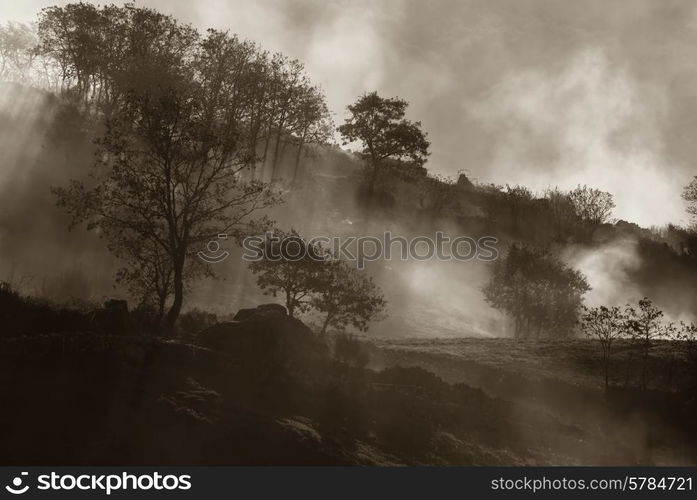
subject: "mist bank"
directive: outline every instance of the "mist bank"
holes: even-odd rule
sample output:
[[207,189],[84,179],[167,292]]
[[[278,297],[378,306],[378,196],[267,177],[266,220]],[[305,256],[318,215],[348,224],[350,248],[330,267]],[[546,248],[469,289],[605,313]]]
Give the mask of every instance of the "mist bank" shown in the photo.
[[[296,228],[303,236],[382,236],[386,231],[408,238],[431,236],[440,230],[451,237],[495,236],[502,253],[514,240],[553,248],[566,262],[586,274],[592,289],[585,299],[588,304],[623,304],[648,295],[673,319],[693,319],[697,304],[695,268],[685,234],[676,228],[652,231],[621,221],[600,227],[589,242],[558,239],[537,198],[514,206],[492,186],[463,182],[459,184],[427,176],[425,171],[411,178],[388,168],[381,176],[375,203],[366,206],[362,161],[354,154],[334,146],[317,147],[301,163],[297,181],[291,188],[289,180],[294,173],[295,152],[289,147],[281,158],[276,185],[283,193],[284,203],[267,211],[279,228]],[[112,297],[128,299],[126,291],[113,285],[118,264],[97,234],[78,227],[69,230],[70,219],[56,207],[50,187],[66,185],[70,179],[85,177],[95,161],[93,140],[100,130],[75,107],[44,91],[3,83],[0,104],[0,143],[5,158],[0,174],[0,278],[24,292],[62,302],[86,300],[98,303]],[[387,295],[389,318],[371,327],[372,336],[507,336],[509,327],[504,317],[485,302],[480,291],[489,276],[485,261],[405,261],[394,259],[369,263],[367,270]],[[220,242],[233,255],[213,268],[218,278],[195,282],[184,309],[199,308],[225,315],[273,298],[263,296],[231,240]]]

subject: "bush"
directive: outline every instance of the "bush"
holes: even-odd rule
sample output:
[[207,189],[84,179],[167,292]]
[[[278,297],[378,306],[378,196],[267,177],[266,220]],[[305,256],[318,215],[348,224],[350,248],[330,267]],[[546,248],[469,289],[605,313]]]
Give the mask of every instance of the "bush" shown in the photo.
[[57,304],[44,299],[22,295],[6,282],[0,282],[0,336],[11,337],[26,335],[39,335],[52,333],[83,332],[92,331],[107,334],[147,333],[156,331],[158,324],[157,313],[146,306],[139,307],[129,313],[126,301],[120,300],[108,300],[102,308],[86,302],[81,303]]
[[89,313],[83,310],[56,306],[45,300],[23,296],[6,282],[0,282],[0,324],[2,328],[3,336],[31,335],[65,331],[75,331],[88,329],[89,323]]

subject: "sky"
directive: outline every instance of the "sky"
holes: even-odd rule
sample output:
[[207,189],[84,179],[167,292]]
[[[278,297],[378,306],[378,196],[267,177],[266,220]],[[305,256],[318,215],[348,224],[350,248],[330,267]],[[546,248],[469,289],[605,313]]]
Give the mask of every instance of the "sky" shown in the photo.
[[[616,202],[614,216],[646,226],[687,222],[680,191],[697,172],[693,159],[697,157],[697,57],[697,3],[689,0],[576,1],[528,0],[386,0],[382,1],[352,0],[140,0],[135,4],[157,8],[197,27],[227,29],[264,46],[304,61],[310,77],[324,88],[337,124],[345,117],[345,107],[365,91],[377,90],[382,96],[400,96],[410,101],[409,118],[421,121],[433,146],[428,169],[454,178],[461,170],[481,183],[524,184],[538,191],[557,186],[567,189],[583,183],[612,192]],[[0,20],[32,21],[43,6],[65,3],[57,0],[0,0]]]

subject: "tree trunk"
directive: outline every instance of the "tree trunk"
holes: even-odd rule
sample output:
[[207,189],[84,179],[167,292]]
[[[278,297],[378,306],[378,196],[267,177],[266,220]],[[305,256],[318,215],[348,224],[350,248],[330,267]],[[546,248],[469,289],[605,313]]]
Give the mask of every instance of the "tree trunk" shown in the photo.
[[274,147],[274,152],[272,161],[271,174],[271,181],[276,180],[276,174],[277,166],[280,155],[280,147],[282,142],[283,129],[282,129],[284,121],[280,121],[277,132],[276,141]]
[[327,328],[331,319],[331,314],[328,313],[323,324],[321,331],[321,335],[325,335],[326,333]]
[[164,312],[166,299],[166,296],[161,295],[158,299],[158,306],[157,323],[160,325],[164,316]]
[[370,203],[373,199],[378,172],[378,165],[371,161],[372,166],[372,170],[371,175],[369,180],[368,191],[368,202]]
[[294,172],[292,181],[291,186],[295,187],[296,185],[299,168],[302,152],[306,138],[307,130],[307,125],[303,131],[296,155],[295,162]]
[[647,345],[644,349],[642,368],[642,390],[645,391],[648,385],[648,366],[649,346]]
[[604,356],[603,362],[604,366],[604,376],[605,388],[605,392],[607,395],[609,388],[609,353],[605,353]]
[[163,324],[163,330],[169,337],[173,334],[176,321],[181,311],[183,304],[183,293],[184,295],[183,279],[184,259],[182,258],[175,263],[174,270],[173,284],[174,286],[174,299],[172,304],[165,317]]
[[291,296],[290,292],[286,292],[286,306],[288,313],[288,315],[292,318],[294,318],[294,302]]
[[261,161],[261,174],[258,178],[263,181],[266,168],[269,149],[271,139],[272,135],[272,124],[273,123],[269,122],[266,132],[264,150]]

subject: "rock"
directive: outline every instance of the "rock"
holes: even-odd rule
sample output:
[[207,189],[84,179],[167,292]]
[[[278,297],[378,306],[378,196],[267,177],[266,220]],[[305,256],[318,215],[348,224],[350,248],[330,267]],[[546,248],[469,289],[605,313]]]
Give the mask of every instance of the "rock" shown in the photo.
[[287,311],[285,306],[275,303],[268,303],[266,304],[262,304],[257,307],[257,310],[264,313],[276,313],[278,314],[287,315]]
[[233,318],[234,321],[245,321],[257,312],[257,308],[242,308],[244,309],[239,309],[238,311]]
[[277,315],[287,316],[287,309],[282,305],[274,303],[269,303],[260,305],[255,308],[244,308],[239,310],[233,318],[234,321],[244,321],[250,319],[252,316]]
[[308,418],[300,416],[298,417],[277,419],[276,423],[281,426],[283,430],[293,435],[297,440],[313,442],[317,444],[321,444],[322,438],[320,434],[316,429],[312,421]]
[[263,360],[273,364],[279,363],[283,364],[289,360],[302,360],[309,361],[313,358],[329,358],[328,349],[324,341],[320,339],[302,322],[285,314],[283,306],[242,310],[235,317],[236,321],[219,323],[198,333],[196,345],[227,353],[236,358],[258,363]]

